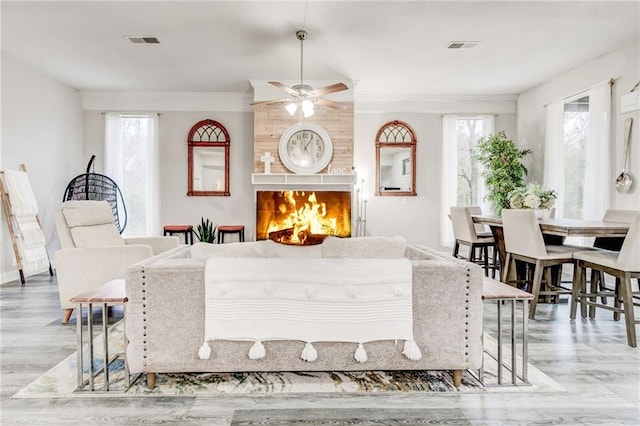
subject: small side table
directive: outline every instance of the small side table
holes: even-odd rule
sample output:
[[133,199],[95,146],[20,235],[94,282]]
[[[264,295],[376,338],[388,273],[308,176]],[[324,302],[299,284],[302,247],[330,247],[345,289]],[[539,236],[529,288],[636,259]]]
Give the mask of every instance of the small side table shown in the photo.
[[[86,391],[95,392],[94,379],[101,371],[104,375],[104,392],[110,392],[109,373],[109,365],[118,358],[124,358],[125,387],[124,391],[128,390],[132,382],[126,358],[127,342],[126,331],[124,333],[124,352],[114,354],[113,358],[109,356],[108,329],[108,318],[107,311],[108,305],[122,304],[126,308],[127,299],[124,279],[118,279],[107,282],[101,286],[83,293],[70,299],[70,301],[77,304],[77,374],[78,386],[75,392]],[[94,357],[93,310],[93,304],[102,304],[103,355],[103,366],[94,372]],[[84,379],[83,335],[82,316],[83,304],[88,304],[87,317],[89,362],[88,369],[88,378]],[[122,326],[126,329],[124,322]],[[87,383],[89,388],[85,389]]]
[[242,225],[222,225],[217,227],[218,237],[218,244],[224,243],[225,234],[232,233],[237,233],[239,238],[240,243],[245,241],[244,234],[244,230],[246,228]]
[[176,234],[184,234],[185,240],[185,244],[193,244],[193,225],[165,225],[163,229],[164,233],[164,236]]
[[[484,352],[493,358],[497,361],[497,386],[503,386],[503,367],[511,371],[511,385],[529,385],[527,368],[528,358],[528,311],[530,301],[533,299],[533,295],[509,285],[488,277],[483,277],[483,286],[482,299],[496,301],[497,305],[497,355],[492,354],[485,349]],[[503,327],[502,314],[502,307],[503,303],[509,303],[511,318],[510,324],[511,350],[511,363],[505,362],[503,355],[502,331]],[[517,302],[522,302],[522,322],[521,345],[522,375],[517,375],[517,358],[516,307]],[[483,362],[479,372],[479,379],[484,385],[484,355]],[[484,331],[483,333],[483,349],[484,347]],[[521,383],[517,382],[520,378]]]

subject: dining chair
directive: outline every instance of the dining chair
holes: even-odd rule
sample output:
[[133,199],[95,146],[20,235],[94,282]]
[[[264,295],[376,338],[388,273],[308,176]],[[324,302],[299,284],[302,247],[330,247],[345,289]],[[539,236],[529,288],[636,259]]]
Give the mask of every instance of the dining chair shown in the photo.
[[[606,285],[605,274],[597,270],[592,270],[590,276],[591,293],[603,293],[607,292],[612,293],[600,295],[602,304],[607,305],[607,297],[612,297],[611,294],[615,294],[615,289],[609,289]],[[640,211],[632,210],[606,209],[602,220],[606,222],[613,222],[630,223],[634,216]],[[592,247],[609,250],[620,251],[622,245],[625,237],[596,237]],[[589,306],[589,317],[594,319],[596,306]],[[614,312],[614,318],[619,320],[619,314]],[[640,286],[640,278],[639,283]]]
[[[533,277],[531,281],[527,279],[527,287],[534,297],[530,304],[529,319],[534,319],[539,296],[544,295],[558,296],[562,294],[571,294],[571,289],[562,287],[559,279],[553,280],[552,268],[566,264],[574,264],[573,253],[586,249],[582,247],[578,247],[563,245],[546,245],[537,219],[534,211],[530,209],[503,209],[502,216],[506,256],[505,264],[502,270],[502,281],[507,282],[510,272],[516,261],[524,262],[529,268],[533,267]],[[545,287],[542,290],[543,276]]]
[[[627,234],[619,251],[605,250],[578,252],[574,253],[576,264],[573,283],[570,316],[573,321],[576,317],[577,303],[581,305],[581,317],[586,318],[586,306],[593,306],[610,310],[619,315],[623,314],[625,318],[628,344],[632,347],[637,347],[635,325],[639,323],[634,314],[634,306],[640,306],[640,303],[634,302],[634,294],[631,287],[631,278],[640,278],[640,213],[636,213],[630,223]],[[594,294],[586,291],[586,268],[600,271],[616,278],[616,290],[614,294],[614,306],[609,306],[597,302],[597,298],[601,294]]]
[[[497,250],[494,239],[490,232],[480,232],[473,222],[471,214],[482,214],[480,207],[475,206],[471,207],[450,207],[450,217],[452,222],[455,241],[452,255],[455,257],[463,257],[459,255],[460,245],[468,246],[469,248],[466,260],[471,262],[478,263],[484,268],[485,276],[489,276],[489,270],[492,270],[492,278],[495,278],[495,272],[498,264],[497,259]],[[492,254],[492,258],[489,262],[489,248],[491,248]],[[478,256],[476,251],[480,251]]]

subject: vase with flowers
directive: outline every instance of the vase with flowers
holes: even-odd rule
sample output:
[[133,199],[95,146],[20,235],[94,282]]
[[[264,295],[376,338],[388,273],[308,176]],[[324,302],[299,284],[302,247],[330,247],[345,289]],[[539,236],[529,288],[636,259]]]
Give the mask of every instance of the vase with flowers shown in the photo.
[[557,194],[556,191],[535,183],[529,183],[528,185],[517,188],[509,193],[509,204],[511,208],[522,209],[535,209],[538,217],[544,216],[544,211],[549,212],[554,205],[557,198]]

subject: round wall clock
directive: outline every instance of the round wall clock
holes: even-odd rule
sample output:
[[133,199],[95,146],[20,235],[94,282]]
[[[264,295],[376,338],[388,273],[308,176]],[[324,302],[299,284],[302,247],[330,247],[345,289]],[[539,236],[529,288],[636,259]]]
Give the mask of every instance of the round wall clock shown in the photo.
[[302,174],[313,174],[317,173],[326,167],[332,159],[333,151],[333,144],[331,139],[327,132],[321,127],[312,123],[301,123],[288,128],[282,135],[279,142],[279,155],[281,160],[285,167],[295,173]]

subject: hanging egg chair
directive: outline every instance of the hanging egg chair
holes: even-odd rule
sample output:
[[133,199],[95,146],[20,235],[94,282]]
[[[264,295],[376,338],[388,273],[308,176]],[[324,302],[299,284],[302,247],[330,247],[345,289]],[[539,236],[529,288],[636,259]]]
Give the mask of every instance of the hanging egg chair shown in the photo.
[[93,154],[86,168],[86,173],[76,176],[70,181],[65,190],[63,201],[76,200],[102,200],[106,201],[110,204],[117,229],[122,235],[127,223],[127,214],[125,204],[120,190],[117,184],[108,176],[93,172],[93,163],[96,156]]

